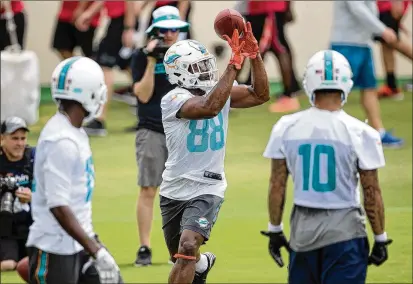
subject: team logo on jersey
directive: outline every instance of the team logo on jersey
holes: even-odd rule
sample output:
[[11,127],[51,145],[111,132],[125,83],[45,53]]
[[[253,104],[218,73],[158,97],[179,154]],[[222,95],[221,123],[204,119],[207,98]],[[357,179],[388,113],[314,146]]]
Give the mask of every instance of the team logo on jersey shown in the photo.
[[209,224],[208,220],[206,218],[202,217],[198,219],[197,222],[201,228],[207,228]]

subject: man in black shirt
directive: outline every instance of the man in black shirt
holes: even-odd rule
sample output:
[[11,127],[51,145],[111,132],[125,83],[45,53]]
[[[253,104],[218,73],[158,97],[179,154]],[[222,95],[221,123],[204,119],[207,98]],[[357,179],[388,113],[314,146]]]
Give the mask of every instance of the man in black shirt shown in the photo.
[[[30,210],[31,192],[33,180],[33,165],[35,149],[27,145],[27,133],[29,130],[24,120],[18,117],[9,117],[1,125],[0,171],[0,176],[4,181],[7,176],[13,178],[16,182],[16,186],[10,185],[11,186],[2,185],[0,193],[0,251],[1,271],[14,270],[18,262],[27,256],[25,245],[32,220]],[[6,207],[6,194],[10,194],[9,190],[14,191],[13,201]]]
[[137,216],[140,245],[135,262],[135,266],[142,266],[151,265],[150,235],[153,217],[153,205],[157,189],[160,186],[167,156],[166,142],[162,123],[161,98],[174,88],[167,79],[163,63],[163,55],[171,45],[177,41],[180,32],[188,31],[189,24],[180,19],[179,11],[176,7],[164,6],[154,10],[152,24],[146,31],[150,39],[146,47],[135,52],[132,57],[132,74],[134,83],[133,88],[134,93],[138,100],[137,115],[139,119],[136,138],[136,157],[139,170],[138,177],[138,184],[141,189],[137,204]]

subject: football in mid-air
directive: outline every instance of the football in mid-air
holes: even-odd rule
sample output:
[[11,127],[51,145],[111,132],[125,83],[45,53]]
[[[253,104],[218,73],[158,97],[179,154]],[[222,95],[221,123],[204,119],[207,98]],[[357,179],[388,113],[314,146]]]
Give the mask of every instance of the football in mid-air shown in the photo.
[[240,36],[243,34],[245,27],[245,21],[242,15],[238,11],[231,9],[225,9],[218,13],[215,19],[214,23],[214,27],[216,34],[223,39],[223,35],[227,35],[231,39],[234,29],[238,29]]

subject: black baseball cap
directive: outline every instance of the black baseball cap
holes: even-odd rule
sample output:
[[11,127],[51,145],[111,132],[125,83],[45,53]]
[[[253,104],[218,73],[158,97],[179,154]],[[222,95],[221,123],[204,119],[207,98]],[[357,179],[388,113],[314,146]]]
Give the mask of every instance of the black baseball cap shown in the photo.
[[29,130],[26,123],[22,118],[14,116],[12,117],[8,117],[1,125],[1,134],[11,134],[21,129],[26,131],[29,132]]

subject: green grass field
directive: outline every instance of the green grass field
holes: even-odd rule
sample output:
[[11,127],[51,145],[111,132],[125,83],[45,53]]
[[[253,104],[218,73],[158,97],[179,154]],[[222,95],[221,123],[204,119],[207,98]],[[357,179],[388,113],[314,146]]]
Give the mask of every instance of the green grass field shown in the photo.
[[[267,252],[267,239],[260,235],[259,230],[267,228],[267,196],[270,162],[262,157],[272,126],[281,116],[267,112],[267,105],[256,108],[231,112],[227,146],[226,171],[229,184],[225,201],[210,240],[201,250],[212,251],[217,255],[217,262],[209,277],[209,283],[285,283],[287,278],[287,268],[278,268]],[[138,245],[138,238],[135,217],[135,204],[138,194],[133,133],[124,133],[123,129],[134,124],[135,119],[124,104],[112,103],[108,125],[110,134],[104,138],[92,138],[91,142],[95,160],[96,180],[93,202],[95,230],[114,255],[121,269],[122,275],[127,283],[166,283],[171,266],[167,264],[168,254],[163,238],[159,208],[159,199],[155,201],[155,217],[152,236],[153,258],[154,266],[144,268],[136,268],[132,265]],[[368,283],[412,283],[412,108],[412,94],[408,93],[403,102],[382,101],[382,114],[388,128],[395,128],[396,134],[406,139],[406,146],[402,149],[385,150],[387,166],[379,172],[386,210],[386,230],[394,242],[389,248],[390,258],[381,268],[371,267],[368,271]],[[30,143],[35,144],[41,128],[55,111],[55,105],[41,105],[39,123],[33,127],[30,136]],[[365,119],[358,101],[358,94],[354,93],[345,107],[346,112],[359,118]],[[22,283],[15,272],[1,274],[1,283]],[[290,183],[284,222],[287,226],[292,200]],[[307,98],[302,98],[302,107],[308,107]],[[288,259],[286,252],[283,258]]]

